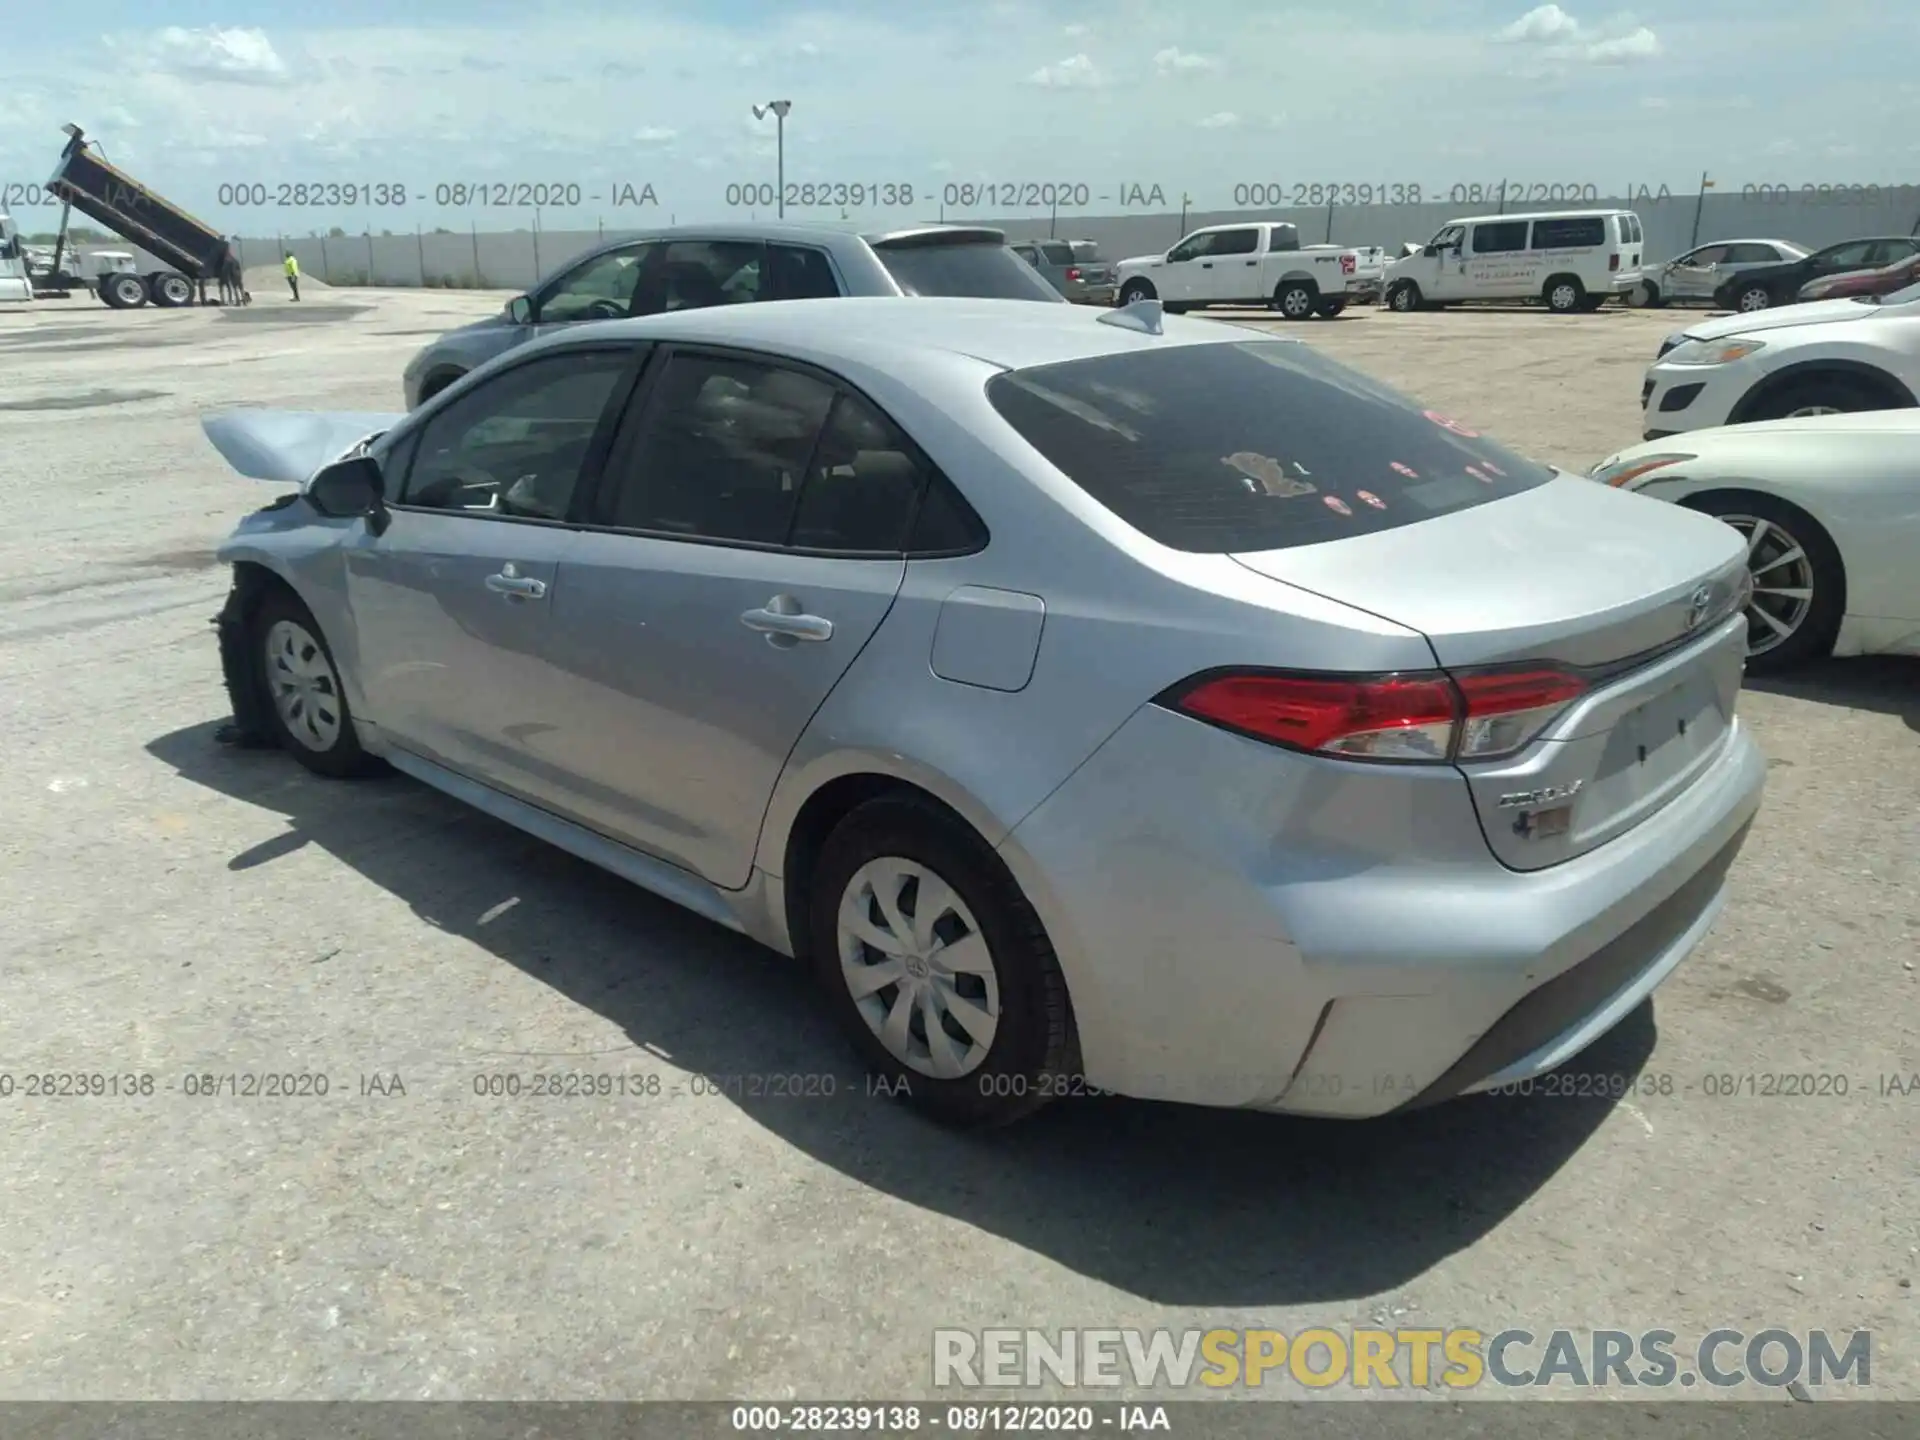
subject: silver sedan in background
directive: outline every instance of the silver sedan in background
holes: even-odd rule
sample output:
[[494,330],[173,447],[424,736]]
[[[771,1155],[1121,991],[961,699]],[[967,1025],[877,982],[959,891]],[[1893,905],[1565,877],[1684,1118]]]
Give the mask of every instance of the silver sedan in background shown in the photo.
[[1728,280],[1749,270],[1788,263],[1805,258],[1809,250],[1793,242],[1774,239],[1741,239],[1704,244],[1649,270],[1630,303],[1657,308],[1673,303],[1713,305],[1715,294]]
[[689,226],[630,234],[589,251],[506,304],[499,314],[449,332],[422,349],[403,371],[404,404],[411,409],[502,352],[568,325],[723,305],[849,296],[998,298],[1060,302],[1064,295],[1015,255],[998,229],[957,225],[923,225],[867,233],[815,224],[749,222],[714,226]]
[[241,472],[300,488],[242,522],[219,552],[236,579],[219,631],[238,738],[280,745],[317,774],[348,777],[388,765],[802,961],[887,1089],[951,1123],[1006,1122],[1050,1098],[1095,1092],[1337,1117],[1368,1117],[1516,1082],[1561,1065],[1637,1007],[1703,938],[1760,801],[1765,764],[1735,713],[1747,629],[1744,543],[1720,521],[1560,474],[1295,342],[1134,305],[1112,311],[992,300],[726,306],[578,328],[515,349],[406,417],[229,412],[204,426]]

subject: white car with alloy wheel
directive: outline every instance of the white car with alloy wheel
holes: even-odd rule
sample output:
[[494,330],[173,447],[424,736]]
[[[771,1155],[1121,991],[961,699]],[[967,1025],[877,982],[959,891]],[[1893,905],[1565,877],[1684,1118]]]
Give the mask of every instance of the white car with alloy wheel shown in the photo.
[[1822,657],[1920,652],[1920,409],[1873,413],[1829,414],[1707,430],[1623,450],[1594,467],[1589,478],[1719,517],[1745,535],[1753,590],[1748,602],[1748,669],[1763,674]]
[[1666,337],[1642,384],[1643,438],[1649,440],[1716,427],[1797,417],[1905,408],[1920,402],[1920,284],[1886,296],[1824,301],[1707,321]]

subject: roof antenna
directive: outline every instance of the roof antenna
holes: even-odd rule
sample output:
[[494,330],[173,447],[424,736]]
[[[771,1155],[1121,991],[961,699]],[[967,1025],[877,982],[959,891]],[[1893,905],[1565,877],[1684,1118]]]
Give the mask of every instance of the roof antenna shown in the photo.
[[1164,331],[1162,322],[1163,306],[1157,299],[1140,298],[1118,308],[1107,311],[1098,317],[1098,322],[1151,335],[1162,335]]

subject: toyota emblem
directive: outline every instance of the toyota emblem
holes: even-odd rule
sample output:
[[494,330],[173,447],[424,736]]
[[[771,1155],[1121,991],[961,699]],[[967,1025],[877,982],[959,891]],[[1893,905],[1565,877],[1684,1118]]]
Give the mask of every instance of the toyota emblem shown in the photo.
[[1703,585],[1696,589],[1691,596],[1686,617],[1686,629],[1690,632],[1698,628],[1708,615],[1712,601],[1712,592],[1710,587]]

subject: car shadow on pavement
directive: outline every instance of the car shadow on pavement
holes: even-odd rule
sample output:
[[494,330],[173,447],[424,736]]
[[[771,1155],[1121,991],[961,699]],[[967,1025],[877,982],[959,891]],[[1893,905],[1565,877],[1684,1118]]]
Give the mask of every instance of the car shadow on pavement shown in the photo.
[[1824,660],[1780,676],[1747,676],[1744,686],[1761,692],[1899,717],[1909,729],[1920,733],[1920,659],[1900,656],[1874,656]]
[[[211,722],[166,735],[146,748],[188,781],[286,818],[288,832],[227,861],[236,889],[292,851],[314,845],[409,905],[424,923],[462,937],[618,1025],[636,1044],[691,1075],[715,1077],[742,1112],[820,1163],[908,1203],[976,1226],[1078,1272],[1159,1304],[1255,1307],[1354,1299],[1394,1292],[1494,1229],[1565,1165],[1614,1108],[1605,1098],[1476,1098],[1371,1123],[1327,1122],[1117,1099],[1064,1101],[1007,1130],[956,1134],[921,1118],[898,1100],[876,1096],[799,965],[399,775],[351,784],[316,780],[282,754],[221,748]],[[1646,1063],[1656,1039],[1649,1003],[1574,1063],[1582,1073],[1632,1076]],[[788,1098],[730,1077],[832,1075],[833,1098]],[[447,1057],[471,1064],[498,1053],[465,1053],[459,1036],[448,1036]]]

